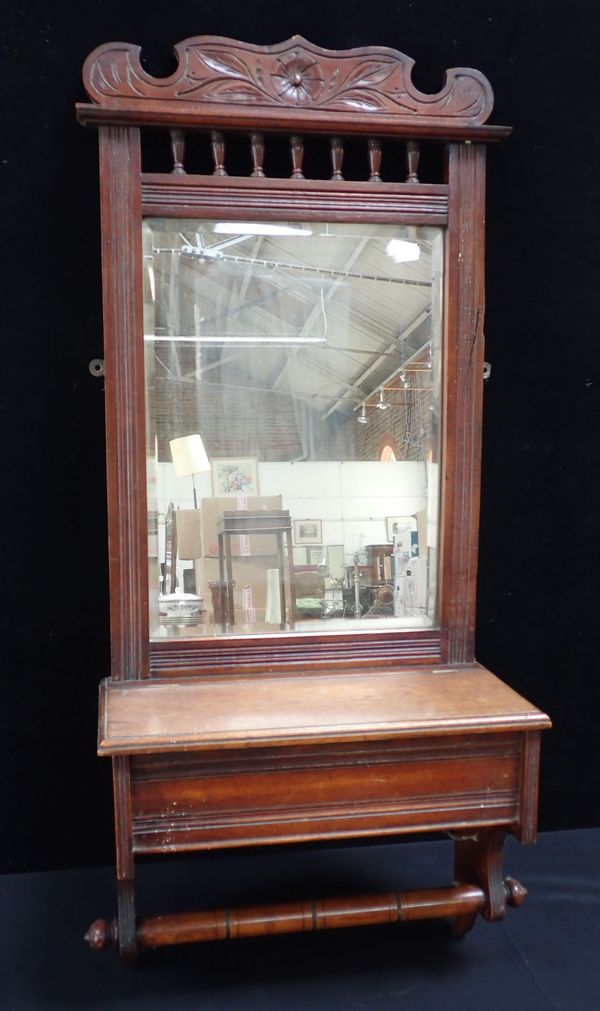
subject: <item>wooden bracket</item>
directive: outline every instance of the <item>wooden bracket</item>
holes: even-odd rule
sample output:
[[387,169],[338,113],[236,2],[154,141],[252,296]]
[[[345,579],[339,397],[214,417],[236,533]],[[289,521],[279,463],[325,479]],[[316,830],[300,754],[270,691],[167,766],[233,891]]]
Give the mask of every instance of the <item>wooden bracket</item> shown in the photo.
[[[528,892],[521,883],[512,878],[502,879],[502,849],[507,832],[503,829],[483,829],[470,836],[455,837],[455,883],[459,884],[467,880],[476,882],[486,895],[486,903],[481,913],[484,919],[492,921],[504,918],[507,906],[521,906]],[[456,917],[453,921],[453,930],[456,936],[462,936],[472,928],[476,917],[476,913],[470,913],[465,916]]]

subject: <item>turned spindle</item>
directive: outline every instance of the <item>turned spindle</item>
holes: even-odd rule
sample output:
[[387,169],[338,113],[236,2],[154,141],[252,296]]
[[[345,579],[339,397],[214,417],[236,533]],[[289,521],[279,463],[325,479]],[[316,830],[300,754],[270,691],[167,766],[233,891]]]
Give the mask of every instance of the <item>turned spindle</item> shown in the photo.
[[371,138],[368,142],[369,172],[369,182],[382,182],[380,171],[381,167],[382,151],[381,142],[377,139]]
[[253,177],[258,177],[262,178],[266,175],[263,168],[265,147],[263,135],[259,133],[250,133],[251,149],[251,153],[253,169],[251,175]]
[[223,134],[217,131],[211,131],[211,146],[214,165],[213,174],[217,176],[227,176],[227,172],[224,165],[225,153],[225,143]]
[[305,179],[302,169],[304,150],[303,138],[296,135],[290,136],[290,149],[292,165],[291,179]]
[[407,173],[406,182],[411,183],[419,183],[418,173],[418,169],[420,153],[419,143],[416,141],[408,141],[406,150],[407,168]]
[[169,131],[173,164],[171,174],[185,174],[184,162],[185,150],[185,134],[183,130],[175,129]]
[[[443,917],[460,918],[474,917],[485,909],[486,899],[484,891],[476,885],[463,884],[450,887],[316,900],[234,909],[182,913],[138,918],[136,922],[136,944],[142,949],[189,943],[211,942],[219,940],[289,933],[424,920]],[[99,951],[120,944],[117,923],[97,919],[86,934],[86,940],[93,950]]]
[[331,180],[343,180],[342,167],[344,153],[343,142],[340,137],[330,137],[332,168]]

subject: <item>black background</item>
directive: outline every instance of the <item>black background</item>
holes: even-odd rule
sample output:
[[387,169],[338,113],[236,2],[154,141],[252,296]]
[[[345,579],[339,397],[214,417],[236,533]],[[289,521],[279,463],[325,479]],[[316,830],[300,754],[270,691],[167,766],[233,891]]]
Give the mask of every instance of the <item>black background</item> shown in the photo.
[[541,828],[599,825],[600,766],[596,761],[595,715],[599,700],[596,654],[598,615],[598,286],[598,56],[592,5],[581,0],[495,0],[487,3],[395,0],[271,3],[266,0],[164,4],[137,0],[88,4],[15,4],[4,6],[2,33],[5,126],[1,133],[2,266],[1,472],[2,500],[2,654],[0,762],[4,778],[0,870],[40,869],[109,863],[113,857],[109,762],[95,757],[97,684],[109,668],[102,382],[89,376],[88,361],[102,355],[96,135],[76,125],[72,104],[85,98],[79,72],[85,56],[101,42],[116,40],[142,44],[147,70],[160,75],[172,71],[171,45],[193,34],[218,34],[264,44],[278,42],[297,32],[330,49],[380,43],[405,51],[416,59],[414,82],[424,91],[438,91],[445,67],[475,66],[488,75],[497,97],[492,122],[514,125],[513,138],[489,152],[486,356],[494,366],[485,393],[483,482],[477,658],[552,715],[556,728],[543,739]]

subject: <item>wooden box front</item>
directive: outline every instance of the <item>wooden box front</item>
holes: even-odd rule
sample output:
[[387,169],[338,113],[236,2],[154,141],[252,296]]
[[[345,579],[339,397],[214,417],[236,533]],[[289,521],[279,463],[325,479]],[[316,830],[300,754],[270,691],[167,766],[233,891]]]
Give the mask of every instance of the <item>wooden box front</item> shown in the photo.
[[132,761],[133,833],[136,852],[158,852],[436,830],[500,824],[516,826],[521,818],[525,733],[509,732],[400,739],[352,744],[260,748],[133,756]]

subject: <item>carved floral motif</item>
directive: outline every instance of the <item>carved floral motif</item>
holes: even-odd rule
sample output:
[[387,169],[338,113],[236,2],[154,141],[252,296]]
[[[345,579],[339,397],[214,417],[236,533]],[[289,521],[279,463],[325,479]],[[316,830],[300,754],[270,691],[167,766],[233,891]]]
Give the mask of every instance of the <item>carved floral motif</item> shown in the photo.
[[460,68],[448,71],[444,86],[437,95],[425,95],[413,87],[411,79],[413,60],[401,53],[381,46],[335,52],[321,49],[297,36],[276,46],[262,47],[220,38],[207,36],[189,39],[177,45],[178,69],[168,78],[152,78],[141,68],[139,47],[116,43],[101,46],[88,57],[84,66],[84,83],[89,96],[97,103],[108,104],[125,99],[135,99],[247,104],[265,107],[281,106],[333,111],[390,114],[407,119],[423,117],[473,125],[484,123],[493,107],[493,96],[489,83],[478,71]]
[[289,56],[277,60],[271,73],[274,91],[280,98],[296,103],[309,103],[317,100],[323,88],[323,79],[316,61],[305,54],[293,52]]

